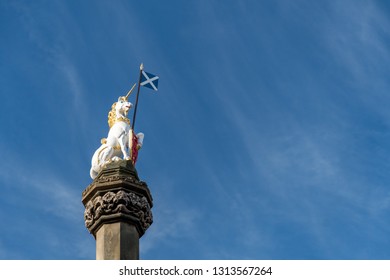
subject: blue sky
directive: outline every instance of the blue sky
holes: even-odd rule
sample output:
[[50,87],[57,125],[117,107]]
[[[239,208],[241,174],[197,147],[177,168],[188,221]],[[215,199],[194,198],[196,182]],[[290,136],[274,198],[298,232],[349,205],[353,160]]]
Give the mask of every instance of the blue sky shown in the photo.
[[141,240],[141,259],[390,259],[390,159],[390,50],[390,6],[384,1],[270,1],[134,1],[38,1],[0,1],[0,79],[1,101],[0,222],[0,259],[95,259],[95,242],[84,225],[81,193],[91,182],[89,171],[91,157],[108,131],[107,114],[113,102],[137,81],[140,62],[144,62],[145,70],[160,76],[158,94],[144,87],[141,91],[135,130],[145,133],[144,147],[140,152],[137,169],[141,179],[147,182],[154,198],[154,223]]

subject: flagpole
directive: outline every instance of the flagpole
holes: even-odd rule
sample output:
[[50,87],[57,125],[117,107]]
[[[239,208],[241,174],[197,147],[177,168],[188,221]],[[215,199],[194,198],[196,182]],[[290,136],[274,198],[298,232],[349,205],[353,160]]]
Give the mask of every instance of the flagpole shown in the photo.
[[132,126],[132,130],[134,131],[135,122],[136,118],[136,115],[138,103],[140,89],[140,85],[142,76],[142,71],[144,67],[143,68],[143,63],[141,63],[140,68],[140,72],[139,76],[138,87],[137,92],[135,105],[133,117]]

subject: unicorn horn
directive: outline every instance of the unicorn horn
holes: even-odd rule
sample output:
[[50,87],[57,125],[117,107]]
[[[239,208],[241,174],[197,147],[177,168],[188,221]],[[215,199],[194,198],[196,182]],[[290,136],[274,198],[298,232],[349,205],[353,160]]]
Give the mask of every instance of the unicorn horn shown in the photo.
[[129,91],[125,97],[125,100],[128,100],[128,98],[132,92],[136,85],[136,82],[131,89]]

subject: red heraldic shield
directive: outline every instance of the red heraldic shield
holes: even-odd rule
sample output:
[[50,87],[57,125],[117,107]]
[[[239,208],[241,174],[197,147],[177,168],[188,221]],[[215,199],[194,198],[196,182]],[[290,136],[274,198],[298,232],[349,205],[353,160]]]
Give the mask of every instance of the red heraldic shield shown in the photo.
[[137,160],[138,154],[138,138],[137,138],[135,133],[133,131],[132,135],[133,133],[132,141],[132,145],[131,158],[134,165],[135,165]]

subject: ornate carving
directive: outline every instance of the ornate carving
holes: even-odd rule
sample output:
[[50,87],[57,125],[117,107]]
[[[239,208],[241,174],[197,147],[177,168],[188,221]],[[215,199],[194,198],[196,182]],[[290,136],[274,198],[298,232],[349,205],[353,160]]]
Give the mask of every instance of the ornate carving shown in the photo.
[[128,176],[127,174],[125,175],[104,175],[97,178],[82,192],[83,198],[95,185],[116,182],[125,182],[138,185],[142,187],[146,187],[146,183],[142,181],[139,180],[133,176]]
[[110,215],[120,213],[129,215],[135,218],[139,221],[139,224],[144,232],[152,224],[153,220],[151,209],[147,199],[143,196],[131,192],[127,192],[123,190],[120,190],[116,192],[110,191],[101,196],[96,196],[94,199],[89,201],[85,206],[84,218],[86,227],[90,229],[98,219],[105,215]]
[[108,176],[102,176],[95,180],[95,183],[105,183],[119,181],[123,181],[133,183],[138,183],[140,182],[136,181],[134,177],[126,175],[110,175]]

